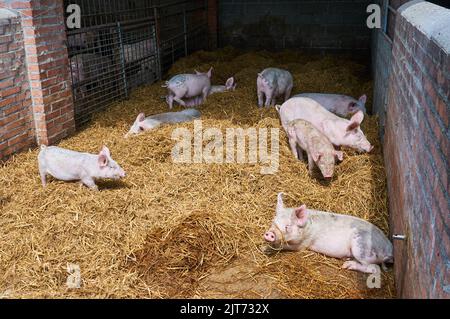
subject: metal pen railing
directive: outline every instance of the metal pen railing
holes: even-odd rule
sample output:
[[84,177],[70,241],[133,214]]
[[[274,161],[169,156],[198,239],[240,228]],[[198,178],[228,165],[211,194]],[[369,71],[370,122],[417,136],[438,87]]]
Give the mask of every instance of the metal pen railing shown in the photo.
[[110,0],[106,6],[106,0],[70,0],[70,2],[80,5],[82,16],[82,28],[77,30],[67,30],[68,46],[75,111],[75,121],[78,128],[89,121],[93,113],[105,109],[114,101],[127,98],[131,90],[143,84],[150,84],[160,80],[178,58],[207,47],[207,0],[191,1],[174,1],[156,5],[150,0],[138,0],[128,1]]

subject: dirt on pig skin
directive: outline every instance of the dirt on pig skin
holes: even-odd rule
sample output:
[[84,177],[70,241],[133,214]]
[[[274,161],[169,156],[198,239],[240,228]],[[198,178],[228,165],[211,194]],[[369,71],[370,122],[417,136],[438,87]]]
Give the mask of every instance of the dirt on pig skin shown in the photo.
[[[307,164],[293,158],[275,108],[258,108],[256,89],[257,73],[266,68],[273,67],[289,70],[295,80],[292,94],[304,92],[338,93],[358,97],[365,93],[369,98],[366,105],[370,115],[372,85],[369,66],[345,56],[316,55],[293,51],[276,52],[244,52],[230,47],[211,52],[200,51],[177,62],[161,82],[141,87],[132,92],[129,100],[117,102],[105,111],[96,115],[90,124],[72,136],[60,142],[58,146],[81,152],[97,153],[102,145],[106,145],[114,158],[128,174],[122,181],[101,180],[97,182],[100,192],[93,192],[77,183],[69,183],[49,178],[45,190],[41,185],[37,164],[38,148],[14,156],[0,167],[0,296],[6,298],[205,298],[209,297],[240,298],[392,298],[396,295],[392,271],[382,273],[380,290],[367,288],[367,275],[341,269],[342,261],[308,251],[291,253],[276,251],[269,255],[263,252],[263,235],[271,223],[275,211],[277,192],[284,192],[286,206],[293,207],[303,204],[315,209],[353,215],[370,221],[388,234],[388,217],[386,179],[376,117],[366,116],[362,125],[363,131],[375,148],[368,155],[344,148],[344,161],[336,166],[333,179],[328,183],[308,175]],[[171,153],[175,143],[171,136],[174,128],[185,128],[193,132],[194,122],[167,125],[128,139],[123,138],[141,111],[147,116],[169,111],[167,103],[160,97],[167,95],[167,89],[160,87],[167,79],[176,74],[208,71],[213,66],[212,85],[222,84],[233,75],[238,85],[235,91],[213,94],[198,108],[202,115],[202,128],[280,128],[280,160],[278,173],[261,176],[261,164],[178,164],[173,162]],[[79,265],[81,280],[80,288],[73,289],[67,286],[69,264]],[[182,107],[176,105],[172,111],[182,111]]]

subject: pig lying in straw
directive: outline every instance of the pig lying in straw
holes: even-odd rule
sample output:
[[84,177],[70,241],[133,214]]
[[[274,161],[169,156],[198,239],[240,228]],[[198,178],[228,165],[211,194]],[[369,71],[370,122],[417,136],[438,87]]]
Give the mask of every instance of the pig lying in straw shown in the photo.
[[213,85],[210,90],[209,93],[209,95],[216,93],[221,93],[229,91],[234,91],[236,88],[237,84],[235,81],[234,77],[229,77],[231,78],[228,78],[225,84],[226,85]]
[[181,105],[186,107],[186,104],[183,99],[188,99],[197,97],[201,96],[203,103],[206,99],[209,93],[211,88],[211,84],[212,68],[206,73],[202,73],[195,70],[196,74],[183,74],[177,75],[171,78],[163,87],[167,87],[168,91],[167,103],[168,103],[170,110],[173,106],[173,101],[175,101]]
[[118,179],[125,177],[125,172],[112,158],[108,148],[104,146],[98,155],[73,151],[54,146],[47,147],[42,144],[38,159],[38,163],[41,180],[44,187],[46,186],[46,175],[48,174],[59,180],[68,181],[73,181],[80,180],[81,183],[94,190],[98,190],[95,179],[105,178]]
[[304,97],[313,99],[326,109],[331,112],[339,116],[343,117],[347,117],[354,114],[360,110],[366,115],[366,111],[365,104],[367,100],[366,95],[363,95],[357,100],[349,96],[337,94],[308,93],[303,93],[293,96],[296,97]]
[[287,134],[288,125],[292,120],[301,119],[308,121],[328,138],[333,145],[338,146],[345,146],[350,147],[362,152],[369,152],[374,148],[367,139],[361,129],[360,126],[364,118],[364,114],[361,110],[355,113],[350,120],[344,119],[328,111],[318,103],[310,98],[300,97],[293,97],[280,106],[275,106],[281,119],[281,123]]
[[146,118],[144,113],[140,113],[131,127],[129,131],[125,136],[125,138],[142,133],[142,132],[154,129],[164,124],[177,123],[186,122],[191,121],[195,119],[200,118],[201,114],[198,110],[194,109],[186,109],[179,112],[170,112],[158,114],[147,117]]
[[293,78],[290,72],[286,70],[275,68],[267,68],[258,74],[257,80],[257,84],[258,106],[261,107],[263,106],[263,100],[265,95],[265,106],[269,107],[276,104],[276,98],[282,95],[286,101],[289,98],[293,87]]
[[378,227],[366,221],[356,217],[307,209],[305,205],[295,208],[284,208],[282,193],[279,193],[276,210],[276,214],[271,227],[264,235],[265,241],[275,249],[297,251],[308,249],[334,258],[351,259],[344,262],[342,268],[368,273],[377,273],[377,264],[393,263],[393,249],[392,244]]
[[[336,156],[341,162],[343,159],[343,153],[340,151],[336,151],[328,138],[319,131],[310,123],[304,120],[299,119],[292,121],[288,124],[288,137],[291,150],[295,157],[301,160],[303,159],[302,150],[306,151],[308,156],[308,166],[310,175],[312,175],[314,163],[318,166],[322,174],[326,178],[330,178],[333,176]],[[297,145],[300,146],[300,150],[297,149]]]
[[[208,96],[217,93],[221,93],[229,91],[233,91],[236,89],[236,85],[235,81],[233,77],[231,77],[227,80],[225,85],[212,85],[208,94]],[[203,96],[201,95],[195,97],[182,100],[185,102],[185,107],[196,107],[204,103]],[[169,96],[166,96],[166,102],[169,103]]]

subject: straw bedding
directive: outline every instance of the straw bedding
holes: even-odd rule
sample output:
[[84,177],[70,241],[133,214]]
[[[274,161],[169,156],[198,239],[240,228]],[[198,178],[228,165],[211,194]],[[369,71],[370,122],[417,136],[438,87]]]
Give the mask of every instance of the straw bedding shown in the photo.
[[[61,142],[59,146],[80,151],[98,152],[103,143],[110,148],[114,159],[126,170],[127,176],[122,182],[99,181],[100,192],[94,192],[76,183],[67,183],[51,179],[46,189],[41,186],[37,168],[37,149],[16,155],[0,168],[0,297],[49,297],[53,298],[88,297],[141,297],[160,298],[191,297],[196,298],[219,297],[342,298],[390,298],[395,296],[392,271],[382,274],[381,289],[367,289],[366,284],[367,275],[340,269],[342,261],[311,252],[279,253],[269,256],[262,253],[262,235],[268,228],[274,215],[277,192],[284,191],[286,206],[305,204],[310,208],[354,215],[369,220],[387,232],[388,227],[386,183],[381,150],[377,135],[377,118],[368,116],[363,123],[363,129],[375,148],[372,154],[358,154],[346,148],[344,161],[337,167],[333,181],[328,184],[308,176],[306,164],[295,160],[290,152],[284,132],[280,130],[280,168],[275,175],[260,175],[261,164],[174,164],[171,158],[173,126],[166,126],[128,140],[122,138],[138,113],[143,111],[148,115],[167,111],[167,106],[161,98],[166,92],[159,83],[136,89],[129,100],[118,103],[95,117],[89,126]],[[235,76],[238,86],[236,92],[213,95],[201,108],[204,128],[211,127],[269,127],[281,128],[275,109],[263,110],[256,108],[256,73],[269,66],[288,68],[295,78],[294,92],[336,92],[355,96],[371,92],[372,82],[366,75],[367,67],[346,57],[309,55],[289,51],[280,53],[258,52],[243,53],[230,47],[214,52],[199,52],[176,63],[168,75],[214,67],[213,83],[223,84],[229,76]],[[69,263],[79,265],[81,273],[81,287],[73,290],[66,285]],[[193,122],[175,125],[193,130]]]

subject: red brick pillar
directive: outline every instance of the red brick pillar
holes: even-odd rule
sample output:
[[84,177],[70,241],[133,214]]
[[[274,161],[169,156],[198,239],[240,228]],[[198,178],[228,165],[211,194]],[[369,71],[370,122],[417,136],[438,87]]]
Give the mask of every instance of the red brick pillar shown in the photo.
[[32,108],[35,127],[36,139],[38,144],[52,144],[69,135],[75,128],[73,103],[70,72],[67,53],[63,0],[15,0],[11,1],[3,1],[10,8],[21,12],[28,76],[32,99]]
[[217,49],[218,45],[218,1],[216,0],[208,0],[208,22],[209,44],[209,49],[213,50]]

